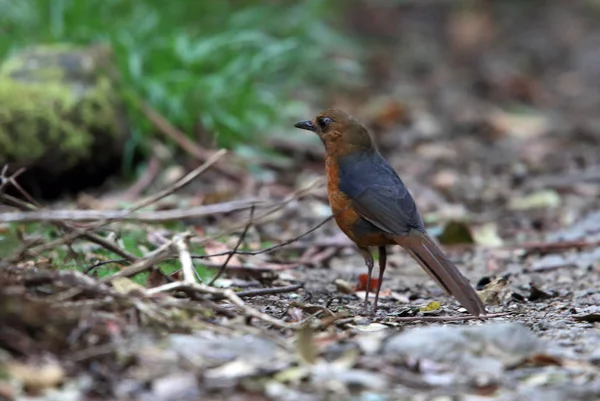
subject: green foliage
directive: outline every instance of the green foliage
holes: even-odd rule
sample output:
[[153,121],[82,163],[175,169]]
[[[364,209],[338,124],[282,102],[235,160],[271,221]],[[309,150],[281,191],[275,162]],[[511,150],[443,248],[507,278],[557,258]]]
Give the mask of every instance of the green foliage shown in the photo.
[[[346,46],[346,42],[330,26],[328,19],[337,15],[334,1],[309,0],[301,2],[265,2],[257,0],[179,0],[168,2],[157,0],[0,0],[0,56],[30,44],[66,42],[81,44],[109,42],[113,47],[121,76],[126,84],[125,97],[130,104],[144,99],[189,134],[198,123],[207,132],[216,136],[220,145],[232,147],[251,140],[256,144],[257,135],[276,129],[279,124],[285,123],[295,104],[289,99],[291,90],[303,89],[307,82],[333,82],[344,78],[344,73],[352,73],[354,66],[326,56]],[[141,143],[144,137],[142,133],[150,131],[148,123],[138,115],[132,115],[134,138]]]
[[[58,270],[74,270],[85,271],[97,262],[111,260],[119,260],[118,256],[105,249],[94,246],[92,251],[89,244],[85,245],[59,246],[40,254],[36,261],[44,260],[48,261],[47,267]],[[16,250],[23,246],[23,238],[31,239],[38,238],[42,241],[46,242],[61,238],[63,234],[54,226],[41,223],[15,224],[0,226],[0,259],[12,256]],[[142,229],[131,228],[120,232],[119,236],[118,245],[129,253],[142,258],[157,247],[152,244],[148,241],[148,232]],[[100,278],[112,275],[118,272],[122,267],[115,263],[110,263],[96,267],[90,274]],[[209,282],[216,272],[215,268],[209,268],[202,264],[202,260],[194,259],[194,265],[199,277],[205,282]],[[182,266],[177,258],[161,262],[158,267],[164,274],[169,275],[179,270]],[[132,277],[133,281],[145,287],[148,277],[148,272],[143,272]],[[206,254],[204,247],[191,244],[190,249],[191,254]],[[121,266],[125,266],[129,263],[123,262]],[[181,225],[181,223],[173,223],[173,225]]]

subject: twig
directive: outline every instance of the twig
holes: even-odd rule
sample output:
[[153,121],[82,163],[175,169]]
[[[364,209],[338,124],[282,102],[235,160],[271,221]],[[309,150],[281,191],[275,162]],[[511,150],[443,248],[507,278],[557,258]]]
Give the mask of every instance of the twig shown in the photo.
[[28,192],[23,189],[18,183],[15,178],[23,172],[26,170],[23,167],[10,177],[8,178],[7,183],[9,183],[19,191],[29,202],[39,208],[39,204],[30,196]]
[[[202,161],[206,161],[210,159],[212,152],[205,150],[189,139],[186,135],[173,125],[146,102],[143,102],[142,107],[142,111],[148,119],[158,130],[170,138],[189,154]],[[244,180],[239,175],[229,171],[221,166],[214,166],[215,170],[236,182],[240,182]]]
[[122,263],[128,261],[125,259],[116,259],[112,260],[106,260],[97,262],[89,266],[82,270],[82,273],[87,274],[88,274],[97,268],[107,264],[115,264]]
[[302,238],[315,231],[324,225],[332,219],[336,215],[331,215],[307,231],[301,234],[276,245],[255,251],[226,251],[218,253],[205,255],[192,255],[192,259],[205,259],[213,257],[233,254],[242,255],[257,255],[270,252],[283,247],[296,241]]
[[168,259],[173,255],[170,250],[174,240],[171,240],[166,242],[143,258],[137,260],[129,266],[110,276],[105,277],[100,280],[102,282],[109,282],[118,277],[130,277],[149,269],[154,265]]
[[[268,288],[264,288],[244,291],[236,292],[236,295],[241,298],[247,298],[259,296],[279,294],[284,293],[293,292],[301,288],[305,285],[302,283],[297,284],[286,286]],[[223,298],[218,296],[213,296],[211,300],[217,300]]]
[[161,158],[154,152],[151,157],[142,175],[127,189],[123,195],[123,199],[130,200],[137,199],[140,195],[156,178],[161,169]]
[[125,345],[131,341],[119,340],[121,341],[117,341],[94,346],[81,350],[70,353],[69,360],[73,362],[80,362],[88,359],[110,354],[116,351],[121,348],[125,348]]
[[469,316],[425,316],[403,317],[398,317],[392,318],[393,321],[400,322],[450,322],[455,321],[478,320],[484,320],[490,318],[494,318],[507,316],[515,314],[515,312],[506,312],[504,313],[500,313],[490,314],[479,316],[467,315]]
[[1,195],[4,191],[4,190],[9,184],[14,185],[16,182],[16,178],[24,172],[26,171],[24,167],[19,169],[14,173],[10,176],[7,176],[9,164],[5,164],[0,173],[0,193]]
[[157,202],[165,197],[189,184],[193,180],[212,166],[222,157],[227,153],[227,150],[221,149],[210,157],[201,165],[173,184],[169,187],[152,196],[138,202],[130,209],[127,211],[134,211],[142,208]]
[[[71,232],[67,236],[51,242],[52,246],[55,247],[74,240],[78,237],[83,237],[89,241],[97,244],[130,261],[136,261],[137,257],[128,253],[120,248],[115,244],[95,234],[89,232],[92,228],[75,228],[61,221],[56,221],[52,223],[60,228]],[[0,196],[22,210],[29,210],[36,207],[36,206],[9,195],[4,194]],[[41,248],[47,250],[48,246],[44,246]]]
[[600,246],[600,239],[590,241],[585,239],[579,240],[562,241],[550,242],[532,242],[520,244],[516,244],[511,247],[504,247],[502,248],[519,249],[526,250],[528,255],[539,253],[549,253],[555,251],[561,251],[576,248],[580,248],[596,246]]
[[[314,188],[324,183],[324,179],[318,179],[313,182],[305,187],[300,189],[289,195],[283,200],[254,219],[254,224],[258,224],[267,222],[269,220],[267,218],[283,208],[288,204],[309,194],[314,190]],[[229,228],[232,231],[236,231],[242,229],[243,225],[239,224]]]
[[183,274],[183,278],[185,283],[196,283],[195,271],[187,243],[191,235],[187,232],[179,234],[174,236],[173,243],[178,252],[180,261],[182,268]]
[[244,314],[249,317],[254,317],[281,329],[288,329],[295,328],[296,324],[290,324],[282,321],[246,305],[241,298],[235,294],[232,290],[228,289],[224,290],[198,283],[194,283],[174,282],[146,290],[146,296],[152,296],[161,292],[169,292],[177,290],[187,292],[191,291],[214,295],[221,296],[227,299],[233,304],[242,310]]
[[240,236],[239,237],[237,242],[232,251],[227,255],[226,259],[215,275],[209,283],[212,286],[215,282],[222,274],[225,270],[229,262],[235,253],[237,252],[253,222],[253,218],[255,209],[253,205],[250,210],[250,215],[249,220]]
[[[62,243],[67,243],[74,240],[78,237],[82,237],[132,262],[137,262],[138,258],[122,249],[116,245],[95,234],[88,232],[109,223],[111,220],[106,218],[94,224],[92,227],[82,228],[76,228],[71,226],[64,222],[65,218],[57,221],[51,220],[55,225],[63,229],[72,232],[68,240],[61,238]],[[120,212],[121,216],[127,216],[134,211],[139,209],[159,200],[186,185],[216,162],[227,151],[223,150],[218,152],[211,158],[187,175],[156,195],[137,203],[130,208]],[[35,204],[25,202],[17,198],[4,194],[0,194],[3,200],[7,200],[25,212],[37,209]]]

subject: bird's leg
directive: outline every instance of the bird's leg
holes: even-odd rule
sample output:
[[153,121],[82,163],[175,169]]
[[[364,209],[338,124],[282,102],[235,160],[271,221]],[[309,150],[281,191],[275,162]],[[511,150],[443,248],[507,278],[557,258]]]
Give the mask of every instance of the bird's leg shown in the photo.
[[374,307],[374,313],[377,313],[379,295],[381,288],[383,280],[384,272],[386,267],[387,255],[385,246],[380,246],[378,250],[379,254],[379,280],[377,284],[377,291],[375,296]]
[[374,266],[374,260],[371,253],[369,249],[365,247],[366,248],[359,248],[359,251],[363,257],[367,266],[368,270],[368,276],[365,296],[364,307],[365,311],[368,310],[368,300],[370,288],[371,278],[372,271]]

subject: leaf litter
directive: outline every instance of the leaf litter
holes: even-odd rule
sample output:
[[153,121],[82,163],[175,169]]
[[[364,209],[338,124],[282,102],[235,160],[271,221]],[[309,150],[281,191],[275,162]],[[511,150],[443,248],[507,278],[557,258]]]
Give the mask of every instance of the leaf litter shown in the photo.
[[[574,61],[574,72],[558,65],[539,74],[514,69],[525,50],[518,46],[532,29],[548,40],[526,44],[542,58],[557,44],[554,13],[566,12],[580,23],[579,36],[597,32],[579,6],[554,3],[524,12],[508,29],[505,17],[514,16],[511,7],[449,11],[441,6],[451,22],[449,48],[442,59],[399,50],[391,43],[381,55],[373,48],[370,66],[388,73],[367,76],[373,96],[345,96],[332,102],[353,112],[371,127],[378,143],[413,193],[431,230],[478,290],[494,320],[465,319],[465,311],[438,289],[412,260],[398,249],[391,250],[378,316],[362,313],[365,268],[362,259],[330,220],[312,233],[308,232],[329,215],[323,184],[314,184],[322,175],[322,152],[308,147],[286,167],[274,169],[278,184],[258,181],[243,188],[220,168],[197,177],[192,185],[146,207],[154,207],[167,224],[170,210],[187,224],[162,227],[151,223],[152,215],[138,213],[149,220],[111,221],[97,230],[107,242],[91,236],[77,241],[77,220],[57,228],[63,233],[50,248],[48,238],[2,222],[0,235],[12,241],[0,273],[0,396],[6,399],[123,400],[267,399],[276,400],[445,400],[461,394],[465,400],[595,400],[600,398],[600,332],[598,328],[600,297],[600,214],[597,155],[599,139],[594,123],[598,104],[595,88],[575,84],[588,78],[592,49],[561,42]],[[393,34],[351,14],[376,13],[381,19],[399,13],[421,21],[433,5],[379,9],[363,4],[348,11],[348,22],[365,35],[398,35],[404,48],[423,49],[402,24]],[[185,259],[174,238],[192,225],[195,230],[187,245],[194,268],[205,281],[225,267],[217,287],[209,287],[179,270]],[[85,273],[91,251],[102,262],[111,262],[115,246],[123,250],[109,270],[100,266]],[[154,185],[177,182],[186,175],[181,169],[158,175]],[[120,203],[114,193],[105,200],[94,198],[94,210],[110,210]],[[248,220],[248,206],[258,198],[263,200],[245,237],[241,235]],[[575,113],[565,106],[574,90],[585,107]],[[68,254],[82,271],[61,270],[62,255]],[[184,213],[210,203],[215,207],[210,215]],[[110,276],[128,269],[149,272],[143,281],[139,273]],[[428,34],[428,43],[437,49],[444,40]],[[286,246],[257,254],[287,239],[296,239]],[[145,242],[130,233],[134,228],[146,234]],[[548,98],[549,82],[562,82]],[[232,195],[249,203],[229,204]],[[101,228],[121,234],[121,240],[103,232]],[[229,253],[240,242],[240,252],[229,257]],[[131,190],[123,199],[131,204]]]

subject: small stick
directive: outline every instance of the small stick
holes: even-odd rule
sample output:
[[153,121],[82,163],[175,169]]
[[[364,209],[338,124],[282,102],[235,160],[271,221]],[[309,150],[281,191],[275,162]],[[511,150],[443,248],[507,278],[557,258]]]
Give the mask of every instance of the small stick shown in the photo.
[[19,169],[14,173],[10,176],[7,176],[8,169],[9,165],[5,164],[0,173],[0,193],[1,195],[4,191],[5,187],[9,184],[14,185],[16,182],[16,178],[24,172],[27,170],[24,168]]
[[206,255],[192,255],[192,259],[204,259],[213,257],[233,254],[242,255],[257,255],[270,252],[283,247],[287,245],[297,241],[302,238],[315,231],[324,225],[332,219],[336,215],[331,215],[307,231],[301,234],[276,245],[259,250],[255,251],[226,251],[218,253]]
[[107,264],[118,264],[123,263],[127,261],[126,259],[114,259],[112,260],[106,260],[97,262],[89,266],[84,269],[82,269],[82,273],[87,274],[88,274],[97,268]]
[[131,212],[137,210],[157,202],[165,197],[189,184],[193,180],[212,166],[222,157],[227,153],[227,149],[221,149],[207,159],[204,163],[170,186],[161,191],[156,194],[138,202],[126,211]]
[[209,283],[212,286],[215,282],[222,274],[225,270],[229,262],[233,256],[238,250],[246,236],[248,231],[251,226],[253,222],[253,218],[255,209],[253,204],[250,210],[250,215],[249,220],[240,236],[239,237],[237,242],[233,250],[228,254],[226,259],[215,275]]
[[127,189],[123,195],[123,198],[127,200],[132,200],[138,198],[143,191],[155,180],[161,169],[161,158],[156,154],[159,153],[155,151],[148,162],[146,167],[142,175]]
[[[76,228],[69,225],[62,220],[52,222],[58,227],[70,231],[71,235],[67,235],[68,241],[63,236],[61,244],[74,240],[78,237],[82,237],[132,262],[137,262],[138,258],[122,249],[115,244],[95,234],[88,232],[109,223],[112,219],[106,219],[102,220],[91,227],[83,228]],[[213,155],[210,159],[178,181],[166,189],[153,196],[139,202],[130,208],[121,212],[120,216],[126,216],[134,211],[146,206],[161,199],[188,184],[199,175],[205,171],[227,152],[222,150]],[[28,203],[8,195],[0,193],[0,195],[4,200],[8,200],[22,210],[27,211],[34,210],[39,207],[33,202]],[[11,215],[9,213],[3,215]],[[0,221],[3,221],[1,217]]]
[[184,233],[175,235],[173,243],[179,254],[179,258],[182,268],[183,274],[183,278],[185,283],[196,283],[195,271],[189,250],[188,245],[188,241],[191,236],[189,232]]
[[[158,130],[170,138],[189,154],[193,156],[197,159],[204,162],[211,158],[211,152],[202,148],[192,141],[182,132],[161,115],[147,103],[143,102],[141,108],[146,117]],[[223,167],[218,165],[213,168],[217,171],[228,178],[236,182],[240,182],[244,180],[237,174],[229,171]]]
[[[236,292],[236,295],[241,298],[248,298],[258,296],[278,294],[284,293],[293,292],[303,287],[305,285],[302,283],[286,286],[268,288],[264,288],[244,291]],[[213,296],[212,299],[215,300],[221,299],[217,296]]]
[[109,282],[118,277],[130,277],[149,269],[154,265],[168,259],[172,256],[170,249],[173,244],[173,240],[166,242],[143,258],[137,260],[131,265],[126,267],[113,275],[102,278],[99,282]]
[[503,312],[505,313],[486,314],[488,315],[476,316],[471,315],[465,316],[424,316],[404,317],[400,317],[392,318],[393,321],[400,322],[451,322],[456,321],[477,320],[481,320],[489,318],[494,318],[507,316],[515,314],[515,312]]

